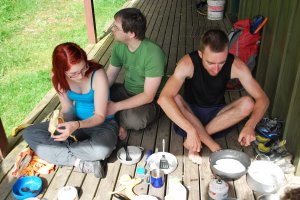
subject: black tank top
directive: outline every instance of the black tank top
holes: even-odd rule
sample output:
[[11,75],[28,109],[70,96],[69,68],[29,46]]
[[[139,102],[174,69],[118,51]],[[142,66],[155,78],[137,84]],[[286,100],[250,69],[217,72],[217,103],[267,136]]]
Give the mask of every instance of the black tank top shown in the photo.
[[198,51],[194,51],[189,54],[194,66],[194,70],[193,77],[185,80],[184,87],[184,97],[186,101],[190,104],[196,105],[202,107],[210,107],[225,104],[225,98],[224,96],[227,82],[230,80],[231,70],[232,65],[234,58],[233,54],[228,54],[226,61],[220,72],[215,76],[211,76],[204,67],[202,63],[202,60],[199,55]]

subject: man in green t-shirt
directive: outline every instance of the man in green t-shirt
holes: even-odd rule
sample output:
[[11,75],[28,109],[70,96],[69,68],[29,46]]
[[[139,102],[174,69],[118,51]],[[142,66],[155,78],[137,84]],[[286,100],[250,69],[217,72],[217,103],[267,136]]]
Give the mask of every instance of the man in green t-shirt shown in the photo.
[[[116,42],[113,48],[109,67],[107,73],[109,84],[111,88],[110,92],[112,101],[109,103],[108,110],[108,115],[116,114],[120,124],[119,137],[121,139],[125,139],[127,135],[125,131],[129,129],[138,130],[146,128],[151,123],[158,119],[161,114],[161,110],[156,101],[156,97],[158,97],[158,91],[160,87],[164,73],[166,62],[166,58],[162,49],[156,44],[147,38],[145,38],[146,26],[146,19],[139,9],[133,8],[126,8],[117,12],[114,17],[115,20],[112,29]],[[125,79],[123,84],[115,83],[115,81],[122,67],[124,67],[125,75]]]

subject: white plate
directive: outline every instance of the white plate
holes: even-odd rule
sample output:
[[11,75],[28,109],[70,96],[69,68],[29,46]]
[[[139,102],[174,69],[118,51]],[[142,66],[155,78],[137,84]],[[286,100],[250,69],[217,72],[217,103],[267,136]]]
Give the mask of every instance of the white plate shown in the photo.
[[142,152],[144,149],[144,148],[136,146],[127,146],[127,150],[129,155],[132,159],[131,161],[126,161],[126,153],[124,148],[123,147],[118,150],[117,155],[117,159],[122,163],[126,165],[131,165],[135,164],[140,161],[142,153]]
[[150,195],[140,195],[138,196],[133,198],[133,200],[159,200],[155,197]]
[[160,159],[162,158],[162,155],[166,155],[165,156],[169,164],[169,168],[167,169],[161,169],[163,170],[165,174],[169,174],[174,171],[177,167],[178,161],[177,163],[177,159],[173,154],[166,152],[158,152],[153,154],[148,158],[147,163],[147,168],[151,170],[154,169],[159,168]]

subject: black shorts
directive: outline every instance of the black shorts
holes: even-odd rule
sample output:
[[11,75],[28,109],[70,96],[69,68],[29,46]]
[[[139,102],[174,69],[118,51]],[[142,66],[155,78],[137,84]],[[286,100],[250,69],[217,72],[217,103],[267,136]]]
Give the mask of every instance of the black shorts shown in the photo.
[[[191,109],[195,115],[201,122],[204,125],[202,126],[206,126],[226,105],[224,104],[220,105],[219,105],[212,107],[201,107],[193,105],[189,105]],[[218,138],[223,137],[232,130],[233,126],[229,128],[224,130],[212,135],[212,136],[214,139]],[[174,123],[173,126],[176,133],[183,137],[187,137],[187,136],[186,132]]]

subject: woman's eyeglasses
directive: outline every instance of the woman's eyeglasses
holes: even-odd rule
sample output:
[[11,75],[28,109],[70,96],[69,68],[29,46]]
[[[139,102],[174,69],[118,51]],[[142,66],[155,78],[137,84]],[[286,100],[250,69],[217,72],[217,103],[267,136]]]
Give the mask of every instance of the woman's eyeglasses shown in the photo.
[[65,72],[65,75],[69,77],[70,78],[74,78],[78,76],[84,72],[86,72],[89,67],[86,63],[85,65],[80,71],[76,72],[69,73]]

